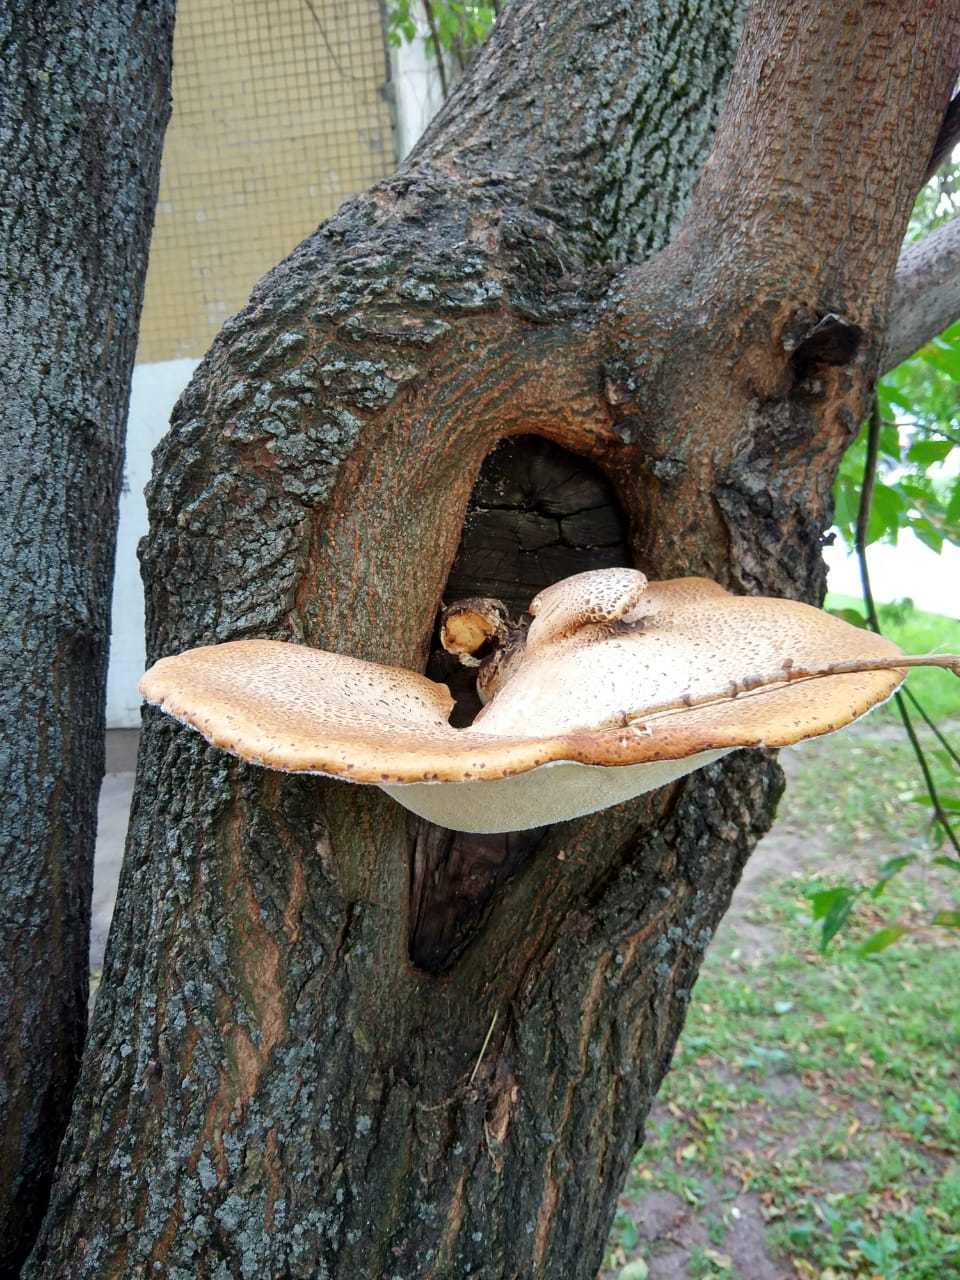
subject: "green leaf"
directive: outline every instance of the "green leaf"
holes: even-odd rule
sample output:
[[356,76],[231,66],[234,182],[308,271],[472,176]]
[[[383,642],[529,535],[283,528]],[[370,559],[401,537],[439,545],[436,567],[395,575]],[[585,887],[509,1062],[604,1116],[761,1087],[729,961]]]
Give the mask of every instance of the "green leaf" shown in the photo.
[[917,538],[937,554],[941,553],[944,542],[944,536],[925,517],[909,521],[910,527]]
[[907,855],[890,859],[883,863],[879,869],[878,881],[871,890],[871,897],[875,899],[881,896],[889,883],[902,869],[916,860],[915,855]]
[[[942,808],[947,812],[956,812],[960,813],[960,796],[951,794],[937,794]],[[926,792],[918,792],[912,794],[910,798],[915,802],[927,806],[933,806],[933,801],[932,796]]]
[[619,1235],[619,1242],[625,1250],[632,1250],[638,1242],[639,1234],[634,1220],[625,1212],[620,1210],[615,1217],[615,1227]]
[[955,446],[952,441],[920,440],[912,444],[907,454],[907,460],[925,466],[943,461],[952,451]]
[[873,933],[858,949],[858,955],[862,957],[870,956],[886,949],[909,931],[906,927],[894,925],[882,928]]
[[864,615],[855,609],[847,608],[840,609],[828,609],[827,612],[853,625],[862,628],[868,627],[867,621]]
[[931,924],[960,929],[960,910],[945,910],[934,913]]
[[916,855],[902,855],[887,860],[879,867],[879,876],[887,881],[907,866],[916,861]]
[[840,886],[832,889],[812,892],[806,895],[810,901],[814,920],[823,919],[834,907],[837,903],[845,899],[852,890],[846,886]]
[[868,531],[868,542],[874,542],[888,535],[895,535],[901,525],[901,517],[906,509],[906,503],[902,495],[891,486],[878,482],[874,486]]
[[399,47],[404,40],[408,43],[412,43],[415,39],[417,34],[416,24],[410,11],[410,0],[393,0],[387,11],[389,32],[388,41],[394,47]]
[[834,492],[834,523],[840,527],[854,526],[857,518],[859,503],[859,490],[858,485],[851,483],[841,475],[838,479]]
[[889,418],[893,416],[894,406],[908,412],[912,410],[913,404],[912,399],[903,388],[898,385],[901,380],[904,364],[885,377],[879,385],[877,391],[882,417]]
[[955,381],[960,381],[960,349],[952,344],[942,344],[936,340],[917,351],[917,356],[926,363],[946,374]]
[[649,1269],[646,1262],[642,1259],[635,1259],[624,1266],[619,1273],[618,1280],[648,1280],[649,1273]]
[[901,445],[899,429],[895,424],[884,424],[880,429],[878,436],[878,446],[881,453],[898,462],[901,457]]
[[846,886],[839,886],[833,889],[813,893],[808,895],[812,905],[813,919],[822,921],[820,946],[821,952],[825,953],[831,941],[848,920],[854,903],[862,890]]
[[959,873],[960,873],[960,859],[944,855],[940,855],[933,859],[933,864],[947,867]]

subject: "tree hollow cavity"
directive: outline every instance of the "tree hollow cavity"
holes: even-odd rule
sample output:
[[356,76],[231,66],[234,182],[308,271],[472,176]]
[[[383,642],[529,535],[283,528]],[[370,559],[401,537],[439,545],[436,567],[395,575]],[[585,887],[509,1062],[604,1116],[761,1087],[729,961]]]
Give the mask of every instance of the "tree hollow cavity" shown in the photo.
[[[522,435],[504,441],[486,458],[471,495],[457,554],[445,589],[443,604],[479,595],[501,599],[514,619],[520,620],[534,595],[555,581],[586,570],[630,564],[628,521],[607,478],[591,463],[542,438]],[[482,929],[497,891],[527,865],[545,838],[547,827],[516,833],[481,835],[449,832],[417,818],[412,841],[410,959],[420,970],[436,974],[448,972]],[[475,689],[475,671],[443,651],[435,635],[427,675],[448,685],[457,703],[450,722],[459,728],[471,723],[480,706]]]
[[[630,564],[629,523],[609,481],[594,464],[539,436],[525,435],[505,439],[486,457],[470,497],[459,544],[443,597],[444,605],[477,595],[502,600],[514,619],[521,619],[533,597],[550,584],[582,571]],[[433,679],[447,684],[458,703],[450,722],[459,728],[471,723],[480,706],[474,691],[474,673],[442,650],[436,637],[427,674]]]
[[518,436],[503,441],[485,460],[472,492],[456,557],[447,584],[444,603],[473,594],[501,599],[515,616],[523,613],[532,597],[549,584],[584,570],[630,564],[628,521],[608,480],[592,463],[539,436]]

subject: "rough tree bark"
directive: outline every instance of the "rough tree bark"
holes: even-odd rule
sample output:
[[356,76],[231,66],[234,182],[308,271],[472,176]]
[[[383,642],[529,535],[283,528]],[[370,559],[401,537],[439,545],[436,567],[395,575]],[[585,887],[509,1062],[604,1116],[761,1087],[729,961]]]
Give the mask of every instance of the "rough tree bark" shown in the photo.
[[90,4],[15,0],[0,9],[0,327],[2,479],[0,483],[0,753],[3,782],[0,840],[0,1277],[15,1276],[39,1228],[79,1066],[87,1019],[89,920],[97,800],[103,769],[105,680],[117,507],[128,396],[169,95],[173,0],[146,6],[127,0]]
[[[583,567],[578,551],[626,557],[653,577],[704,572],[737,590],[820,599],[831,475],[865,408],[882,343],[897,249],[960,63],[960,19],[950,1],[766,0],[749,15],[710,159],[688,203],[738,37],[734,5],[515,0],[465,82],[402,171],[344,208],[259,285],[245,311],[227,325],[178,406],[151,485],[152,532],[143,549],[151,655],[244,635],[272,635],[423,670],[452,564],[457,592],[494,578],[520,596],[539,573]],[[115,1277],[584,1278],[595,1275],[619,1188],[678,1034],[703,952],[781,789],[779,769],[761,752],[741,752],[657,794],[589,818],[521,836],[459,837],[416,821],[377,791],[243,767],[160,715],[146,715],[131,835],[104,978],[54,1202],[27,1276]],[[507,565],[494,562],[515,537],[527,539]]]

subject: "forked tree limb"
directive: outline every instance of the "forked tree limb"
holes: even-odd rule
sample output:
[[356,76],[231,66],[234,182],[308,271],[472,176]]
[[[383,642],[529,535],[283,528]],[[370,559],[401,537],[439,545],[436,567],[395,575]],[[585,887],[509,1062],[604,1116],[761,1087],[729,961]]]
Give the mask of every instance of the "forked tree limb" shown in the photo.
[[960,214],[902,252],[895,277],[890,319],[880,364],[880,373],[887,373],[960,317]]
[[[810,497],[836,463],[868,409],[872,380],[885,338],[898,251],[960,66],[960,23],[950,6],[766,3],[752,6],[712,152],[683,226],[662,255],[625,274],[617,315],[624,355],[611,370],[613,432],[637,448],[641,517],[634,521],[637,565],[659,578],[696,572],[748,593],[817,598],[824,584]],[[745,538],[741,532],[762,504],[775,513],[762,539]],[[683,540],[672,529],[678,506],[698,512]],[[796,448],[797,469],[785,484],[784,443]],[[787,544],[811,546],[810,557],[801,567]],[[839,343],[825,349],[823,324],[830,320]],[[798,565],[792,581],[783,571],[785,565]],[[803,446],[816,436],[816,454]],[[848,107],[862,104],[853,122]]]
[[[755,6],[696,228],[649,265],[631,310],[627,271],[606,290],[608,266],[643,259],[672,237],[712,120],[723,59],[688,91],[682,73],[698,30],[707,58],[730,37],[729,4],[680,6],[625,0],[512,0],[494,36],[401,172],[348,205],[256,289],[251,307],[229,324],[180,403],[151,487],[152,531],[144,553],[151,655],[255,632],[412,667],[423,661],[477,471],[503,437],[534,431],[597,462],[629,516],[633,563],[667,577],[700,572],[748,591],[813,599],[822,583],[820,545],[835,460],[865,412],[899,244],[960,63],[960,21],[953,0],[767,0]],[[643,1118],[673,1050],[700,957],[780,790],[770,762],[742,755],[689,785],[545,831],[486,843],[408,822],[380,792],[241,769],[151,715],[144,732],[131,844],[81,1083],[45,1233],[24,1280],[99,1280],[103,1275],[218,1267],[267,1274],[535,1277],[592,1280]],[[872,359],[801,378],[781,340],[797,309],[838,313],[870,334]],[[571,279],[600,265],[593,287],[570,291]],[[464,1091],[497,1010],[502,1009],[469,1091]],[[599,299],[610,327],[591,325]]]

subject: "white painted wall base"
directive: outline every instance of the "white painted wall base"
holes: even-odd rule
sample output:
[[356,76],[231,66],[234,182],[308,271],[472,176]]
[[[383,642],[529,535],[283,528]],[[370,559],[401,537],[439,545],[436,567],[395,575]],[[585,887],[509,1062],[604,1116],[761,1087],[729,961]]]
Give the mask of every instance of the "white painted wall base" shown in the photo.
[[124,479],[119,506],[119,525],[112,608],[110,661],[108,671],[106,718],[107,728],[134,728],[140,725],[140,700],[136,686],[145,664],[144,625],[144,599],[136,552],[139,539],[147,533],[147,515],[143,491],[151,472],[151,453],[166,431],[173,406],[200,361],[186,358],[166,362],[138,364],[134,369],[128,420]]

